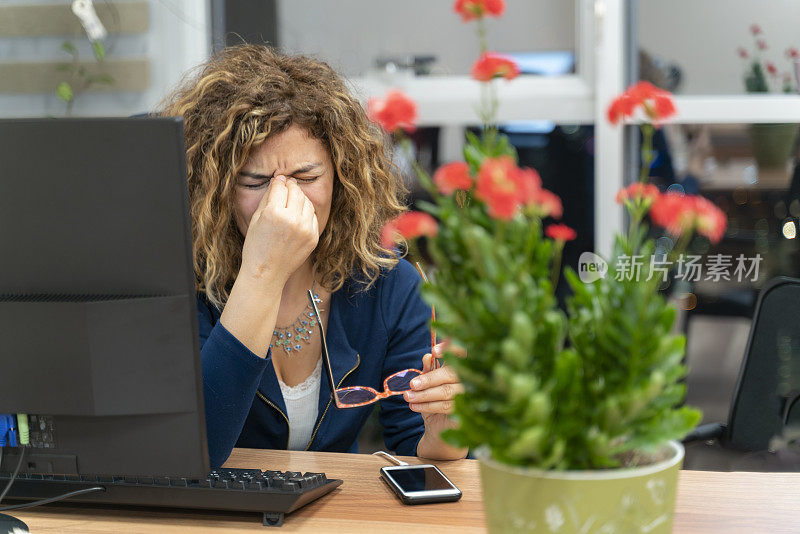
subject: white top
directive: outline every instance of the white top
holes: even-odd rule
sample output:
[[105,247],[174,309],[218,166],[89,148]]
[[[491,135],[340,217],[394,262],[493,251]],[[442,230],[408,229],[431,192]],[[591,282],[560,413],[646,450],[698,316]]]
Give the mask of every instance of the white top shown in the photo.
[[301,383],[295,386],[288,386],[280,379],[279,383],[286,406],[289,423],[289,437],[288,450],[305,450],[312,435],[318,412],[319,393],[321,378],[321,367],[322,363],[320,358],[310,376]]

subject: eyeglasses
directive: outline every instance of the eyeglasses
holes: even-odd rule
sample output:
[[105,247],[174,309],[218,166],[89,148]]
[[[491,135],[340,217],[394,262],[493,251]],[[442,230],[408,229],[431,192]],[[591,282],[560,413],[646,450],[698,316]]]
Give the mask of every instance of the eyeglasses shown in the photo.
[[324,329],[317,305],[312,292],[309,289],[308,294],[309,301],[313,309],[322,340],[322,358],[332,395],[337,408],[354,408],[374,403],[381,399],[400,394],[411,389],[410,384],[411,380],[423,373],[417,369],[408,369],[394,373],[385,379],[383,383],[384,392],[378,392],[373,388],[365,386],[356,386],[336,389],[331,367]]

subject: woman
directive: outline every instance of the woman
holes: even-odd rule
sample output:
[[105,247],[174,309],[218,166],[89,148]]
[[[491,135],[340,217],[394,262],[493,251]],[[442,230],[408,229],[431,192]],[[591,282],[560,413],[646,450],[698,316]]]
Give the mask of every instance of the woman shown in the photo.
[[357,439],[372,406],[342,409],[332,406],[327,377],[321,373],[321,338],[309,315],[308,288],[317,295],[337,387],[369,386],[381,391],[385,376],[411,367],[426,371],[405,395],[381,400],[380,416],[387,447],[400,454],[442,459],[463,458],[467,452],[444,443],[438,435],[447,427],[453,396],[462,389],[449,367],[432,370],[427,320],[431,312],[418,295],[419,277],[411,265],[380,245],[380,228],[403,209],[397,198],[402,186],[392,166],[385,139],[340,78],[328,65],[306,57],[282,55],[264,46],[244,45],[222,50],[170,97],[161,114],[184,117],[188,174],[209,451],[212,466],[222,465],[234,446],[242,447],[357,452]]

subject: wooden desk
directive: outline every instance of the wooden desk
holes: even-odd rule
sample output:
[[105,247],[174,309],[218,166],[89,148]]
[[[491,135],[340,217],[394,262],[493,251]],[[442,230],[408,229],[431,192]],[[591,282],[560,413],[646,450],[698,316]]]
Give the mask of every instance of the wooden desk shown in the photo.
[[[464,493],[460,502],[413,506],[402,505],[379,478],[378,469],[387,462],[377,456],[328,453],[271,451],[241,449],[235,451],[225,466],[232,467],[324,472],[331,477],[344,479],[344,484],[330,494],[287,516],[283,527],[273,531],[261,526],[259,515],[160,509],[91,508],[78,506],[52,506],[12,514],[25,521],[34,533],[113,533],[154,532],[160,533],[246,531],[262,532],[363,533],[465,533],[485,531],[477,462],[470,460],[451,462],[435,462]],[[727,473],[683,471],[681,475],[674,529],[674,533],[761,533],[798,532],[800,525],[800,473]],[[424,463],[412,457],[410,463]]]

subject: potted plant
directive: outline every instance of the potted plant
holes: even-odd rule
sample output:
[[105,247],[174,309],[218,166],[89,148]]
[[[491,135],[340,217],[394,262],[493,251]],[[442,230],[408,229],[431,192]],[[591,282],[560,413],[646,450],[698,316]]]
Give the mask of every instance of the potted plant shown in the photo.
[[[676,112],[670,94],[641,81],[620,96],[609,106],[609,121],[642,118],[643,166],[639,180],[616,195],[631,216],[630,231],[617,237],[611,259],[591,255],[596,268],[580,272],[564,270],[572,293],[562,311],[554,293],[561,271],[561,253],[566,242],[575,238],[574,230],[556,222],[563,210],[560,198],[543,188],[536,170],[518,168],[515,150],[494,124],[495,99],[492,85],[496,77],[514,78],[517,71],[508,59],[488,53],[482,38],[481,56],[472,74],[484,82],[481,115],[484,120],[482,135],[467,135],[463,162],[452,162],[438,169],[432,178],[418,170],[434,201],[420,206],[425,213],[410,212],[391,222],[384,231],[386,242],[425,235],[435,268],[422,294],[436,309],[435,330],[466,350],[466,358],[447,353],[444,360],[456,370],[466,391],[455,398],[453,417],[458,425],[443,436],[454,445],[471,447],[480,462],[487,523],[491,532],[670,532],[683,449],[677,441],[699,422],[700,412],[682,405],[685,338],[671,333],[675,312],[658,290],[664,263],[680,254],[695,231],[716,242],[724,231],[725,217],[705,198],[661,193],[647,182],[653,132],[660,121]],[[648,217],[675,237],[675,245],[659,262],[651,261],[655,243],[648,236]],[[456,2],[456,10],[468,4],[482,36],[483,17],[490,13],[484,1]],[[381,103],[371,103],[386,118],[397,117]]]
[[[745,90],[749,93],[768,93],[776,88],[785,93],[795,93],[797,90],[791,74],[787,72],[780,73],[774,62],[763,59],[763,55],[769,47],[763,36],[763,29],[757,24],[751,24],[750,30],[754,43],[754,48],[750,50],[740,47],[737,52],[745,64],[744,79]],[[778,123],[774,124],[750,124],[749,131],[753,153],[759,168],[764,169],[785,168],[796,144],[798,133],[798,125],[793,123]],[[800,54],[796,48],[790,47],[784,53],[789,62],[797,60]]]

